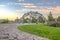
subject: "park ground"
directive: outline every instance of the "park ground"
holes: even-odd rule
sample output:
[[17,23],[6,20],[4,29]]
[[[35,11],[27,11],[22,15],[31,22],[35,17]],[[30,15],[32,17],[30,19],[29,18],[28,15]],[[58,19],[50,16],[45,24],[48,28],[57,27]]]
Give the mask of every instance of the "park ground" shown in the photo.
[[[20,26],[21,26],[24,24],[20,24],[16,23],[18,24],[14,24],[10,23],[12,24],[0,24],[0,40],[47,40],[49,39],[38,36],[27,33],[20,30],[19,31],[17,27]],[[26,24],[25,23],[25,25],[26,25]]]
[[46,24],[35,24],[31,25],[27,25],[19,26],[18,29],[25,32],[39,36],[43,37],[48,38],[51,40],[60,40],[60,27],[56,27],[50,26]]

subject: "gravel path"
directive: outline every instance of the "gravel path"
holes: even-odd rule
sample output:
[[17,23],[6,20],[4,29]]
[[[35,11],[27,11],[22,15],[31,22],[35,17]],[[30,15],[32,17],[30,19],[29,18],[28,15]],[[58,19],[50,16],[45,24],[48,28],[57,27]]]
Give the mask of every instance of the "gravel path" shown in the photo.
[[30,34],[23,32],[17,29],[17,25],[18,26],[22,24],[0,24],[0,40],[47,40],[49,39],[40,37]]

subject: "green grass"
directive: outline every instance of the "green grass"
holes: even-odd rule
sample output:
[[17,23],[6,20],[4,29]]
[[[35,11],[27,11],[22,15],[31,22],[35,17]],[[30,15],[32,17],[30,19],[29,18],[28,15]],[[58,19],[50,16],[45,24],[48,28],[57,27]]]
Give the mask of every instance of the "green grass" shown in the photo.
[[52,27],[45,24],[36,24],[32,25],[24,25],[20,27],[19,25],[18,29],[23,31],[26,32],[37,35],[43,37],[48,38],[52,40],[60,40],[60,28],[58,27]]

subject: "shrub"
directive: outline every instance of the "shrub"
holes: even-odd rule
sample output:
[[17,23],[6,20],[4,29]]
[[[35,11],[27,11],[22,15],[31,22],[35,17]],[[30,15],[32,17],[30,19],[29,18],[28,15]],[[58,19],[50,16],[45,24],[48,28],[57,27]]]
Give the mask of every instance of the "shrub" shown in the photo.
[[60,27],[60,23],[58,22],[53,22],[51,23],[52,22],[48,23],[48,25],[56,27]]

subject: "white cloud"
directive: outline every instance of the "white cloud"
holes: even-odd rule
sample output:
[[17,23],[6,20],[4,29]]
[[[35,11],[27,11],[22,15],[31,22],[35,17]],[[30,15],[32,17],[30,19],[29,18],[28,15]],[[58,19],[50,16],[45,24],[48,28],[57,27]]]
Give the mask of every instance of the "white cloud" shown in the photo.
[[[54,7],[42,6],[38,6],[34,9],[35,8],[29,9],[31,8],[25,8],[17,10],[15,11],[18,13],[22,15],[25,13],[29,12],[30,11],[36,11],[42,14],[43,14],[46,18],[50,11],[51,11],[54,17],[56,17],[60,15],[60,6],[56,6],[54,9]],[[56,14],[57,14],[57,15],[56,16]]]
[[29,9],[23,9],[19,10],[16,10],[17,13],[19,13],[23,14],[31,10]]
[[11,2],[6,4],[11,5],[19,5],[23,6],[28,5],[35,5],[31,3],[21,3]]
[[16,11],[23,12],[34,11],[39,11],[37,12],[48,14],[50,11],[54,14],[60,14],[60,6],[58,6],[54,8],[54,7],[42,6],[35,6],[31,5],[33,6],[25,6],[26,8],[21,9],[23,10],[18,10]]
[[37,6],[30,4],[32,5],[25,5],[24,8],[32,9],[37,8]]
[[20,2],[24,2],[24,0],[17,0]]
[[0,5],[0,7],[5,7],[7,5]]

